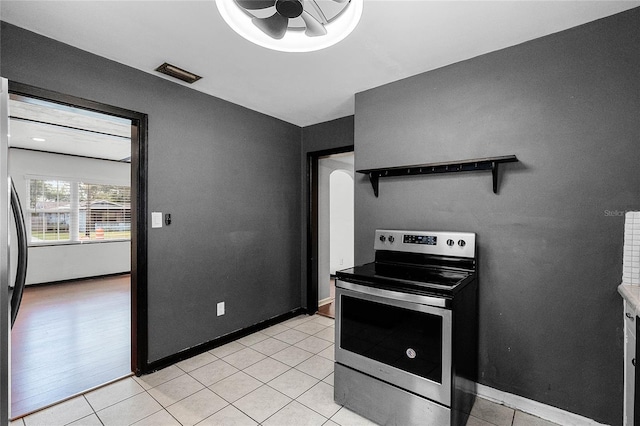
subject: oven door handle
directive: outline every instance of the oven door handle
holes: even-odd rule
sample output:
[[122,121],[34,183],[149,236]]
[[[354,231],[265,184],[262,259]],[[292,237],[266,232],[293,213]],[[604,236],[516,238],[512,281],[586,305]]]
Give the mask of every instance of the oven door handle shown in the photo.
[[440,297],[412,294],[414,293],[406,293],[362,285],[337,279],[336,282],[336,287],[371,295],[401,301],[445,308],[450,307],[450,299],[444,297]]

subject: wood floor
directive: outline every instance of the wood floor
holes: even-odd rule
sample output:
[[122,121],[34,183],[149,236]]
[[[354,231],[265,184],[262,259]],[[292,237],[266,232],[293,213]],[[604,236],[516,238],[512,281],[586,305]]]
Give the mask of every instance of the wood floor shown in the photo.
[[131,373],[130,318],[130,275],[118,276],[26,288],[17,319],[11,333],[11,417],[16,418]]

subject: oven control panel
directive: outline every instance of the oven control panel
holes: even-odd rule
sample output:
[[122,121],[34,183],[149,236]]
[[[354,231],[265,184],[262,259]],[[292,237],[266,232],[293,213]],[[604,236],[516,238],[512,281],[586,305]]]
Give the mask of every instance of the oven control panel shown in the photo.
[[432,231],[377,230],[376,230],[374,246],[374,250],[385,250],[417,253],[454,256],[471,258],[475,257],[475,245],[476,233]]
[[418,244],[433,245],[437,245],[437,236],[427,235],[421,235],[403,234],[403,244]]

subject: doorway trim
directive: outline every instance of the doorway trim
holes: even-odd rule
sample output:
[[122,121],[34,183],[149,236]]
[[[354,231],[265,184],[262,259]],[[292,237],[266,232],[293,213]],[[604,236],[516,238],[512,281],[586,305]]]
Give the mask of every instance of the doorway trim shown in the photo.
[[15,94],[94,111],[131,120],[132,126],[131,149],[131,207],[135,214],[135,220],[132,220],[131,247],[131,369],[137,376],[148,372],[148,338],[147,277],[147,228],[148,204],[147,200],[148,170],[147,152],[148,140],[148,116],[145,114],[85,99],[16,82],[9,80],[9,94]]
[[312,314],[318,311],[318,247],[319,243],[318,230],[318,161],[320,157],[350,152],[354,152],[354,145],[349,145],[341,147],[311,152],[307,152],[307,188],[308,192],[307,209],[307,301],[306,307],[309,314]]

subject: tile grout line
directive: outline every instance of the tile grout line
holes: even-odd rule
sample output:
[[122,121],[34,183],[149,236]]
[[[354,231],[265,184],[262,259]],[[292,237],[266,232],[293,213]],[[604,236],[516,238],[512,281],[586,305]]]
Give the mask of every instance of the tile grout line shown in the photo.
[[[321,383],[324,383],[330,386],[332,386],[322,381],[327,378],[330,374],[323,379],[319,379],[319,380],[312,376],[310,376],[319,381],[316,383],[297,397],[295,398],[291,398],[292,400],[287,404],[288,406],[291,402],[295,401],[314,412],[320,415],[328,420],[330,420],[330,418],[328,418],[321,413],[320,413],[312,408],[299,401],[298,400],[299,397],[303,395],[314,387]],[[276,388],[271,388],[273,389],[279,392]],[[305,375],[307,373],[301,372]],[[294,369],[296,368],[292,367],[290,368]],[[295,369],[299,372],[300,370]],[[267,386],[272,387],[268,385],[267,383]],[[341,408],[344,406],[340,406]]]
[[[269,355],[264,354],[251,348],[255,345],[269,338],[274,338],[288,345],[288,347],[281,350],[289,349],[287,348],[291,347],[295,347],[304,351],[308,352],[301,348],[298,347],[293,344],[288,343],[278,339],[274,336],[271,336],[264,334],[268,337],[264,339],[257,342],[252,345],[248,345],[239,341],[236,341],[245,347],[245,348],[249,348],[265,356],[266,357],[256,362],[249,365],[242,369],[238,369],[238,372],[242,372],[257,380],[261,383],[260,387],[265,386],[269,388],[290,399],[290,401],[284,406],[279,409],[262,422],[258,422],[258,424],[262,424],[270,418],[274,416],[288,406],[294,401],[298,402],[299,404],[321,416],[324,420],[323,424],[329,421],[331,419],[326,417],[312,408],[305,405],[296,400],[298,398],[292,398],[284,394],[277,389],[273,388],[269,383],[270,381],[274,380],[292,369],[294,369],[302,374],[308,374],[294,367],[300,365],[304,360],[294,366],[290,366],[281,362],[274,358]],[[256,377],[244,371],[248,368],[259,363],[268,358],[287,366],[288,368],[286,371],[278,375],[267,382],[264,382]],[[258,421],[247,413],[243,411],[232,402],[225,399],[216,393],[203,383],[178,366],[177,366],[180,370],[194,379],[199,383],[204,386],[215,394],[223,399],[227,404],[226,406],[217,411],[217,412],[225,408],[230,405],[237,409],[244,414],[256,421]],[[320,383],[324,383],[330,386],[332,386],[323,381],[332,374],[330,373],[318,380],[315,376],[310,376],[317,380],[317,381],[310,389],[316,386]],[[169,411],[162,404],[150,394],[149,395],[161,405],[164,411]],[[315,336],[315,334],[311,334],[300,330],[295,330],[300,332],[305,334],[310,337]],[[321,332],[330,327],[331,326],[322,326],[323,328],[316,333],[316,334]],[[334,344],[328,340],[318,337],[317,338],[329,343]],[[232,355],[237,352],[244,349],[239,350],[227,355],[228,356]],[[212,384],[211,386],[225,379],[224,378]],[[309,352],[313,355],[321,356],[316,353]],[[296,329],[289,326],[289,330],[294,330]],[[186,399],[190,396],[186,396],[179,401]],[[207,419],[209,416],[204,419],[202,419],[199,423]],[[225,362],[223,358],[216,358]],[[306,323],[311,320],[309,320],[302,323],[302,324]],[[200,367],[202,367],[211,363],[208,363]],[[172,380],[167,381],[162,384],[167,383]],[[250,392],[243,396],[243,397],[251,393]],[[307,339],[309,337],[304,337],[306,338],[300,341]],[[214,413],[210,415],[216,415]],[[179,422],[177,418],[176,421]],[[176,401],[175,403],[180,402]],[[281,351],[275,352],[277,353]],[[157,385],[160,386],[161,384]],[[256,332],[259,333],[261,332]],[[325,357],[320,357],[323,358]],[[233,373],[236,374],[238,373]]]
[[[200,390],[207,389],[227,403],[227,404],[215,413],[229,406],[233,407],[243,414],[253,419],[253,418],[229,401],[219,395],[200,380],[190,374],[193,372],[217,361],[222,361],[238,370],[234,374],[241,372],[248,375],[270,389],[284,396],[290,400],[287,404],[279,409],[265,420],[267,420],[288,406],[294,401],[325,419],[324,424],[332,419],[297,400],[306,392],[322,383],[332,387],[332,385],[324,381],[332,375],[329,373],[320,378],[311,375],[297,368],[301,364],[315,356],[332,362],[332,360],[319,354],[335,343],[330,340],[322,337],[316,336],[319,333],[326,332],[326,328],[332,328],[332,326],[319,323],[317,325],[323,327],[316,332],[312,334],[295,328],[314,320],[314,316],[310,316],[299,323],[300,319],[295,320],[296,324],[294,328],[287,324],[279,324],[288,329],[278,334],[284,333],[292,329],[306,336],[298,342],[291,343],[278,339],[276,334],[272,336],[264,333],[266,338],[249,345],[238,341],[234,341],[243,347],[224,356],[227,357],[244,349],[248,348],[264,356],[264,358],[240,369],[230,364],[221,357],[207,351],[214,359],[188,371],[184,367],[174,364],[180,373],[178,376],[158,383],[153,386],[143,381],[141,382],[134,376],[125,378],[123,380],[132,379],[142,390],[121,400],[105,406],[98,410],[92,405],[87,397],[88,392],[80,394],[91,410],[91,413],[73,421],[77,421],[95,415],[100,424],[105,425],[98,413],[123,402],[145,393],[155,402],[161,407],[156,411],[141,419],[135,420],[138,422],[148,418],[162,411],[166,412],[181,425],[180,421],[173,415],[172,415],[162,403],[150,393],[150,390],[157,388],[174,380],[185,375],[196,382],[204,388]],[[295,398],[292,398],[273,387],[269,383],[292,369],[302,374],[308,375],[317,381],[311,387]],[[247,369],[266,359],[270,359],[282,364],[288,368],[285,371],[265,382],[245,371]],[[309,354],[309,357],[293,365],[286,364],[272,356],[290,348],[294,348]],[[265,354],[252,348],[255,345],[270,338],[277,340],[287,345],[286,347],[270,355]],[[309,351],[300,347],[296,346],[296,344],[313,336],[329,345],[318,352]],[[194,394],[190,394],[175,401],[171,401],[171,405],[176,404]],[[212,414],[199,421],[200,423],[216,413]],[[226,377],[211,384],[211,386],[225,379]],[[24,426],[26,424],[25,419],[21,419]],[[343,407],[341,405],[336,413]],[[150,386],[147,390],[146,386]]]
[[[175,418],[166,408],[168,407],[164,407],[162,403],[155,398],[149,391],[150,390],[167,383],[175,379],[171,379],[158,385],[157,386],[145,391],[150,398],[151,398],[160,405],[161,409],[153,413],[152,413],[145,417],[134,422],[129,424],[129,426],[148,418],[156,414],[161,411],[165,411],[170,415],[180,424],[181,424],[178,419],[175,419]],[[188,397],[188,396],[180,400],[175,402],[176,403]],[[177,378],[181,376],[176,377]]]
[[[86,393],[83,393],[82,396],[87,403],[91,409],[93,413],[100,423],[100,424],[104,426],[104,424],[98,415],[94,407],[93,406],[86,397]],[[91,416],[91,414],[90,414],[86,416],[85,416],[80,419],[74,421],[78,421],[84,419]],[[69,422],[72,423],[74,422]]]
[[[313,376],[309,376],[317,380],[315,384],[297,397],[296,398],[292,398],[284,394],[277,389],[273,388],[269,383],[289,371],[293,369],[303,374],[308,374],[302,371],[297,369],[296,367],[305,361],[298,362],[295,366],[291,366],[280,361],[274,358],[270,355],[266,355],[266,357],[272,359],[285,365],[289,368],[285,371],[267,382],[263,382],[255,377],[253,377],[262,383],[261,387],[262,386],[266,386],[273,390],[290,399],[290,401],[284,406],[279,409],[268,417],[262,422],[258,422],[259,426],[263,424],[270,418],[271,418],[288,406],[292,404],[294,401],[317,414],[326,420],[322,423],[325,424],[331,419],[326,417],[322,414],[300,402],[297,399],[310,389],[316,386],[320,383],[325,383],[324,380],[332,374],[330,373],[321,379],[317,379],[317,378]],[[283,350],[287,349],[291,347],[295,347],[306,352],[308,351],[298,347],[293,344],[277,339],[276,335],[268,337],[281,341],[289,346],[287,348],[281,349]],[[229,404],[232,405],[241,412],[254,420],[254,418],[243,412],[240,408],[235,406],[233,402]],[[296,330],[305,334],[309,336],[315,336],[315,334],[309,334],[305,332],[300,330]],[[324,330],[330,326],[323,326],[324,328],[318,331],[318,333]],[[330,341],[318,337],[318,338],[331,343]],[[310,356],[319,355],[311,352],[309,353],[313,354]],[[289,330],[295,330],[293,327],[289,327]],[[257,342],[253,345],[260,343],[261,342]],[[303,324],[309,321],[309,320],[302,323]],[[249,375],[252,377],[249,373],[244,373]],[[251,392],[245,395],[245,396],[251,393]],[[279,351],[275,353],[282,352]],[[255,363],[251,365],[258,364]],[[244,372],[244,370],[239,370]],[[252,345],[247,347],[254,346]],[[306,358],[308,359],[312,357]],[[249,368],[249,366],[245,368]]]

